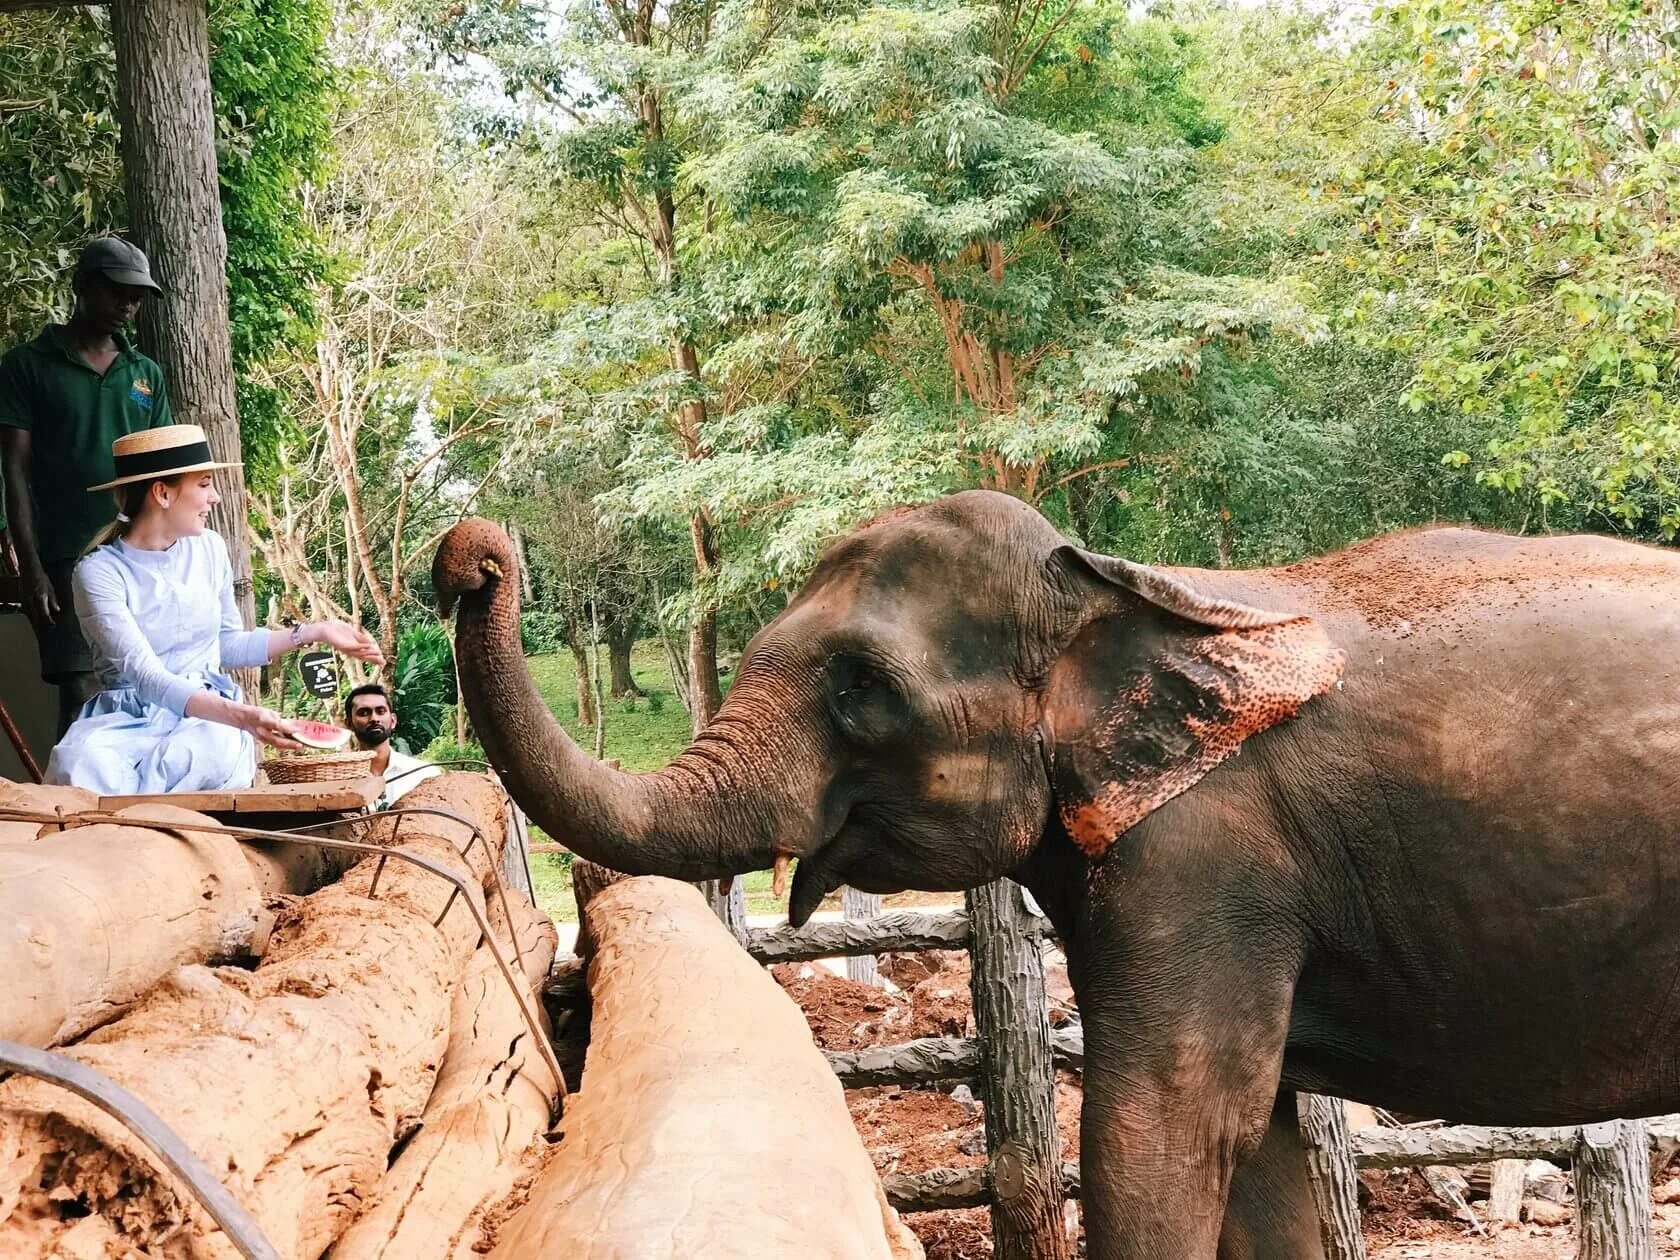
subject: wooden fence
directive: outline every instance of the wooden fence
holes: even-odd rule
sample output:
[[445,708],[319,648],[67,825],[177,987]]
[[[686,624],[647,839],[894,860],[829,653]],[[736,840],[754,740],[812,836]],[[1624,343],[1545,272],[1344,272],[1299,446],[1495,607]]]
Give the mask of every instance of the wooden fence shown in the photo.
[[[872,918],[854,916],[869,903],[854,903],[853,917],[808,923],[804,928],[736,929],[749,953],[764,965],[938,950],[969,950],[976,1036],[923,1038],[896,1045],[826,1053],[843,1086],[926,1086],[955,1081],[977,1081],[984,1110],[987,1162],[983,1168],[949,1168],[883,1177],[887,1198],[901,1213],[991,1206],[995,1256],[1002,1260],[1063,1260],[1074,1252],[1063,1204],[1081,1193],[1079,1166],[1062,1160],[1054,1113],[1054,1068],[1083,1069],[1083,1031],[1077,1023],[1051,1029],[1042,968],[1042,943],[1053,934],[1047,920],[1029,911],[1017,883],[1003,879],[967,894],[965,912],[888,911]],[[1680,1116],[1575,1127],[1534,1129],[1449,1126],[1434,1128],[1372,1127],[1349,1133],[1343,1101],[1302,1094],[1298,1105],[1328,1260],[1364,1260],[1355,1170],[1412,1166],[1430,1170],[1458,1164],[1493,1163],[1542,1159],[1571,1164],[1575,1180],[1580,1260],[1654,1260],[1647,1147],[1680,1148]],[[576,968],[558,967],[548,989],[550,1002],[565,1007],[581,1001],[582,976]]]
[[1539,1128],[1448,1126],[1429,1128],[1368,1128],[1349,1133],[1343,1101],[1302,1094],[1300,1101],[1303,1135],[1328,1260],[1363,1260],[1365,1253],[1359,1228],[1356,1169],[1414,1167],[1431,1170],[1455,1165],[1493,1163],[1494,1169],[1491,1215],[1513,1222],[1521,1202],[1523,1166],[1534,1158],[1571,1166],[1574,1180],[1578,1256],[1583,1260],[1653,1260],[1657,1254],[1652,1226],[1649,1151],[1654,1148],[1670,1156],[1680,1145],[1680,1116],[1672,1115],[1646,1120],[1614,1120],[1592,1125]]

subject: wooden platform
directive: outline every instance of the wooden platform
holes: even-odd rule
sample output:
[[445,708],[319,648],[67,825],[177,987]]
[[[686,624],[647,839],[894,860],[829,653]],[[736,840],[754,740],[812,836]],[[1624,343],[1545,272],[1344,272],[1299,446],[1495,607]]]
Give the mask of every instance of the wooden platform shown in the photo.
[[361,812],[370,809],[384,791],[383,780],[376,775],[365,779],[278,785],[266,784],[233,790],[110,796],[100,797],[99,808],[112,811],[140,803],[161,803],[206,813],[274,814],[291,813]]

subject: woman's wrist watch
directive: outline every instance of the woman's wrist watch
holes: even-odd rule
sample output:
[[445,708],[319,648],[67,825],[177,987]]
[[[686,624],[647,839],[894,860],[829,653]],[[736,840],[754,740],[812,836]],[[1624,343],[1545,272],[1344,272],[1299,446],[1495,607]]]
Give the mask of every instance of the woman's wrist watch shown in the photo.
[[294,623],[291,629],[291,643],[294,649],[303,645],[302,634],[304,627],[302,623]]

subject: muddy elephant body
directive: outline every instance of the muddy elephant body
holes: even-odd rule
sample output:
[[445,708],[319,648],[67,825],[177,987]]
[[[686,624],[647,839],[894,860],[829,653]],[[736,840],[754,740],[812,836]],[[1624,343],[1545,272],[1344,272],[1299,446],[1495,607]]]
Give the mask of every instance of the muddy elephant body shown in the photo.
[[1665,551],[1596,538],[1522,539],[1452,528],[1392,535],[1292,568],[1236,572],[1153,569],[1070,547],[1035,511],[1002,496],[974,492],[878,520],[831,548],[791,606],[753,641],[719,719],[668,767],[651,775],[621,776],[584,758],[543,711],[517,653],[517,583],[501,580],[512,554],[490,528],[469,522],[443,543],[434,573],[441,596],[459,597],[462,691],[489,752],[530,814],[587,856],[620,869],[701,879],[799,858],[789,915],[800,922],[833,887],[951,889],[1012,873],[1032,890],[1066,942],[1087,1039],[1081,1158],[1090,1256],[1114,1260],[1314,1254],[1295,1154],[1284,1151],[1290,1090],[1305,1089],[1471,1122],[1567,1123],[1680,1109],[1680,1068],[1666,1049],[1680,1030],[1680,710],[1672,677],[1680,638],[1680,563]]

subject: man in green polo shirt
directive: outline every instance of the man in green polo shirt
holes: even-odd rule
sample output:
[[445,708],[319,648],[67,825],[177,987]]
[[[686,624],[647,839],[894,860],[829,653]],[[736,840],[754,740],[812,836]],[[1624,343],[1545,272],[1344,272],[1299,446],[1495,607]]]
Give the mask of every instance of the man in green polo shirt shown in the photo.
[[85,489],[113,478],[112,442],[121,435],[172,423],[162,372],[158,365],[135,349],[125,333],[147,293],[161,292],[140,249],[110,236],[93,242],[81,254],[74,276],[75,306],[67,324],[50,326],[33,341],[14,347],[0,362],[0,460],[3,464],[6,514],[19,565],[21,596],[39,643],[43,680],[59,687],[59,734],[97,689],[92,659],[73,608],[69,574],[87,545],[116,516],[113,496]]

